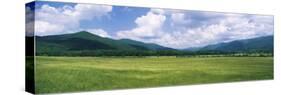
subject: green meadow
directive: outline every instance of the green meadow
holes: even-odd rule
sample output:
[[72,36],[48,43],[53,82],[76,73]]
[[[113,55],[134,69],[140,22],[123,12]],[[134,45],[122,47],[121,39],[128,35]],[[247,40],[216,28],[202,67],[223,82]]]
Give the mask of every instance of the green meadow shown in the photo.
[[47,93],[70,92],[81,91],[106,90],[132,88],[154,87],[197,84],[208,83],[228,82],[243,81],[254,80],[273,79],[273,57],[204,57],[206,58],[198,57],[149,57],[139,57],[141,58],[133,57],[50,57],[40,56],[36,57],[35,78],[35,83],[36,93]]

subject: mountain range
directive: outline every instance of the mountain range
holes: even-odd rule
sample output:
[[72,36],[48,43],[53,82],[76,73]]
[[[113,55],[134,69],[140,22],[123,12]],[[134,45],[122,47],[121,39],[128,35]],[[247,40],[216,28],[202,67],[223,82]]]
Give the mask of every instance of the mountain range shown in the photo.
[[208,45],[203,47],[191,48],[186,49],[184,50],[201,51],[212,51],[229,52],[253,52],[257,51],[262,52],[273,52],[273,36],[262,36],[264,37],[250,38],[252,39],[237,40],[229,42],[217,43],[219,44]]
[[37,36],[36,38],[36,42],[37,52],[46,52],[50,51],[50,52],[54,51],[58,52],[71,51],[84,51],[103,50],[120,50],[125,51],[144,50],[142,51],[149,50],[174,50],[174,49],[166,47],[151,43],[145,43],[128,39],[122,39],[118,40],[107,38],[101,37],[85,31],[69,34],[56,35],[48,36]]
[[101,37],[85,31],[81,31],[76,33],[46,36],[36,36],[36,52],[38,53],[42,53],[42,52],[46,53],[59,52],[84,51],[96,51],[101,50],[122,51],[166,51],[164,50],[172,51],[176,51],[183,52],[190,51],[194,52],[199,51],[211,51],[232,52],[241,52],[260,51],[273,52],[273,36],[267,36],[249,39],[241,40],[237,40],[225,43],[221,43],[194,48],[189,48],[182,50],[175,49],[159,45],[152,43],[146,43],[129,39],[114,39]]

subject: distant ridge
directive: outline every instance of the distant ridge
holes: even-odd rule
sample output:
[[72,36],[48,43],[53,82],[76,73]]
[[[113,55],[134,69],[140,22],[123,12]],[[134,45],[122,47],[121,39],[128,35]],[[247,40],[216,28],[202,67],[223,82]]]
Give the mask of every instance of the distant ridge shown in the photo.
[[165,47],[157,44],[151,43],[146,43],[129,39],[121,39],[117,40],[108,38],[101,37],[97,35],[90,33],[86,31],[82,31],[77,33],[45,36],[36,36],[36,53],[42,55],[75,55],[79,56],[90,55],[102,55],[102,54],[115,56],[113,55],[139,55],[137,54],[146,55],[184,55],[200,53],[217,52],[229,53],[236,52],[264,52],[273,53],[273,36],[267,36],[241,40],[237,40],[229,42],[209,45],[203,47],[189,48],[181,50]]
[[82,31],[80,32],[69,34],[56,35],[48,36],[40,36],[36,37],[36,40],[37,52],[54,52],[52,51],[58,52],[77,51],[83,51],[88,50],[86,51],[101,50],[119,50],[128,51],[139,50],[143,51],[148,50],[173,50],[173,49],[165,47],[155,44],[145,43],[128,39],[124,39],[116,40],[108,38],[104,38],[86,31]]
[[250,38],[252,39],[237,40],[225,43],[220,43],[212,45],[208,45],[204,47],[198,48],[194,48],[184,49],[186,50],[203,51],[213,51],[230,52],[253,52],[257,51],[266,52],[273,52],[273,36],[262,36],[264,37]]

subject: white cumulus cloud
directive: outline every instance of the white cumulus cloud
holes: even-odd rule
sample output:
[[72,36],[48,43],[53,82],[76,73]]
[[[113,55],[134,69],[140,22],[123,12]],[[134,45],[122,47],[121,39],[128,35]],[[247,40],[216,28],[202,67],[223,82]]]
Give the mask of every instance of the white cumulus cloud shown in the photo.
[[[130,30],[126,30],[117,32],[117,38],[128,38],[140,41],[151,43],[155,43],[164,46],[178,49],[182,49],[192,47],[198,47],[213,44],[224,42],[227,42],[235,40],[246,39],[263,36],[269,35],[273,35],[273,16],[261,15],[240,14],[228,13],[209,12],[191,11],[168,10],[156,9],[151,9],[146,15],[138,17],[135,21],[137,27]],[[163,24],[169,24],[169,26]]]
[[31,9],[30,7],[26,7],[26,14],[25,12],[26,16],[25,18],[26,22],[25,28],[26,30],[26,36],[34,36],[34,13]]
[[61,7],[53,7],[46,4],[44,6],[43,4],[40,8],[36,9],[35,16],[35,31],[36,35],[47,35],[60,34],[67,33],[76,32],[79,30],[80,26],[80,21],[85,20],[97,19],[103,16],[105,16],[110,12],[112,11],[112,7],[111,6],[101,5],[94,5],[82,4],[78,4],[74,6],[65,5]]
[[161,39],[171,39],[170,42],[171,41],[175,43],[168,43],[159,41],[159,43],[165,46],[167,46],[175,48],[180,48],[197,47],[224,42],[227,42],[235,40],[246,39],[263,36],[272,35],[273,35],[273,18],[270,16],[264,16],[252,15],[250,16],[238,14],[232,14],[231,16],[227,16],[218,18],[215,20],[208,20],[196,27],[192,27],[184,28],[184,26],[181,27],[182,31],[173,31],[169,33],[168,33],[171,37],[166,38],[165,37]]
[[161,36],[162,32],[161,33],[162,26],[166,19],[166,16],[160,14],[156,14],[152,12],[148,12],[147,14],[139,17],[135,20],[135,22],[137,25],[138,26],[130,30],[118,31],[117,33],[117,37],[120,38],[128,38],[136,40],[139,40],[144,41],[142,40],[150,37],[154,37]]
[[105,30],[101,29],[87,29],[85,30],[91,33],[99,36],[104,37],[110,38],[111,37]]
[[172,23],[170,24],[174,25],[178,25],[190,23],[190,20],[188,19],[186,19],[186,17],[184,13],[175,13],[171,14]]

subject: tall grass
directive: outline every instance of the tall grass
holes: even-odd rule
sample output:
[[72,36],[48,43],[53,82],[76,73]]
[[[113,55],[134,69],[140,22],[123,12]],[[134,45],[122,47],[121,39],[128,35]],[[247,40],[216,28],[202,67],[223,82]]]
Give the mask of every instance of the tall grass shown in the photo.
[[273,79],[273,57],[218,57],[198,58],[164,57],[150,57],[136,58],[132,57],[124,58],[118,58],[110,57],[112,58],[100,57],[36,57],[36,75],[35,79],[36,83],[36,93],[44,93],[67,92],[83,91],[102,90],[133,88],[152,87],[163,86],[184,85],[208,83],[228,82],[241,81],[254,80]]

